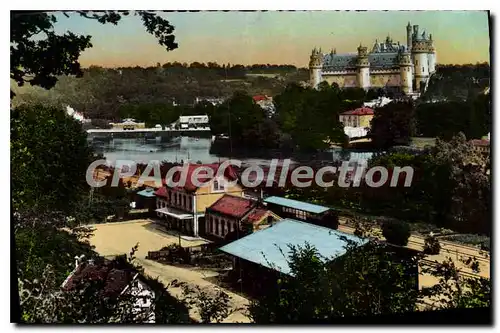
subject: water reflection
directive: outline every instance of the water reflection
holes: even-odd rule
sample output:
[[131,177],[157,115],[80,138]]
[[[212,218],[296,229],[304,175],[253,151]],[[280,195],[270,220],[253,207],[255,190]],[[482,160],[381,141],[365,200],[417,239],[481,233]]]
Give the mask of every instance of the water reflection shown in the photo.
[[[186,161],[208,163],[221,162],[230,158],[229,157],[214,154],[210,154],[211,139],[207,138],[178,137],[166,142],[161,142],[154,139],[150,140],[133,138],[127,139],[122,139],[116,138],[107,142],[94,141],[92,144],[96,152],[103,154],[109,162],[113,162],[117,160],[132,160],[138,163],[146,163],[153,160],[175,162]],[[331,149],[331,159],[327,157],[331,161],[338,160],[356,162],[360,162],[365,161],[372,157],[373,153],[369,152],[349,152],[338,149]],[[267,158],[247,158],[241,159],[244,164],[253,165],[269,165],[271,159]]]

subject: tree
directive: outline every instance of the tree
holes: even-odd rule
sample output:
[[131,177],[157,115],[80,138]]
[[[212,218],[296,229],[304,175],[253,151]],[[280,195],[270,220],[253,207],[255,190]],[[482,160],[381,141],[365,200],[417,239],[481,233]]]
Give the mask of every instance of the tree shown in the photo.
[[314,151],[329,148],[329,142],[343,142],[344,138],[343,127],[339,120],[338,114],[343,111],[342,106],[342,101],[340,96],[342,92],[326,84],[321,85],[320,89],[304,88],[296,84],[290,84],[282,93],[275,98],[276,112],[276,119],[279,126],[283,132],[290,135],[295,144],[305,151]]
[[437,238],[433,235],[428,235],[424,240],[424,253],[427,254],[434,255],[439,254],[441,247],[439,242]]
[[385,239],[390,243],[396,245],[403,246],[407,246],[408,242],[411,232],[408,224],[402,221],[386,220],[382,224],[382,233]]
[[[91,36],[83,36],[68,32],[59,36],[54,30],[54,25],[57,21],[56,15],[47,12],[35,11],[11,11],[11,58],[10,77],[21,87],[25,82],[48,89],[52,88],[57,81],[57,75],[71,75],[82,76],[82,70],[78,59],[82,51],[92,46],[91,41]],[[168,21],[152,11],[136,11],[132,13],[140,17],[147,32],[155,36],[158,40],[159,44],[165,47],[167,51],[176,49],[177,45],[173,34],[174,28]],[[130,11],[108,11],[100,12],[76,11],[79,16],[95,20],[102,24],[118,24],[122,17],[129,15]],[[64,16],[69,17],[69,12],[63,12]]]
[[20,107],[11,111],[11,130],[12,198],[14,210],[28,209],[33,210],[54,210],[68,212],[72,211],[81,197],[89,188],[85,177],[87,169],[93,160],[93,154],[91,148],[87,145],[86,135],[78,121],[70,117],[63,110],[40,106]]
[[346,248],[347,253],[330,264],[326,258],[322,258],[316,249],[308,244],[298,247],[290,247],[289,265],[291,269],[291,275],[280,274],[276,288],[270,288],[262,297],[250,303],[249,310],[251,318],[257,323],[277,323],[281,324],[300,323],[332,323],[337,318],[356,316],[366,316],[380,314],[391,314],[414,310],[417,298],[414,277],[408,277],[406,269],[410,262],[397,262],[393,260],[390,252],[384,245],[372,242],[360,247],[348,242]]
[[435,187],[435,205],[437,216],[453,229],[464,232],[476,232],[487,233],[491,230],[490,225],[491,191],[490,175],[486,172],[489,158],[482,155],[475,150],[471,143],[466,140],[465,136],[461,133],[449,141],[437,140],[432,152],[435,169],[434,173],[437,181]]
[[[435,261],[435,265],[427,266],[422,266],[422,273],[431,275],[435,277],[439,278],[438,283],[431,287],[423,288],[421,293],[420,298],[435,299],[434,303],[440,308],[448,309],[461,308],[490,307],[491,303],[491,280],[481,277],[469,277],[462,275],[451,258],[446,258],[448,259],[440,263]],[[477,264],[477,261],[471,261],[470,266]]]
[[411,137],[415,135],[416,125],[414,111],[414,107],[412,102],[393,102],[375,110],[375,114],[372,120],[371,125],[370,135],[375,146],[382,148],[387,148],[396,145],[407,145],[410,141]]

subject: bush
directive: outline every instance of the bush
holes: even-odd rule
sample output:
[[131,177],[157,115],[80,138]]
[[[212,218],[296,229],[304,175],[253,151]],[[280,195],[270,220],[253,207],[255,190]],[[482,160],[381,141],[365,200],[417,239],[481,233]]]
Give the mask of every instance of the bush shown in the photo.
[[431,255],[435,255],[439,254],[441,248],[440,244],[438,240],[435,236],[431,235],[430,235],[425,238],[424,243],[424,253],[427,254]]
[[382,223],[382,233],[386,240],[390,243],[395,245],[404,246],[408,245],[408,240],[411,234],[409,225],[405,222],[392,220],[387,220]]
[[459,234],[455,235],[451,235],[440,238],[443,240],[449,241],[471,246],[477,246],[484,250],[490,250],[490,237],[482,235],[470,234]]

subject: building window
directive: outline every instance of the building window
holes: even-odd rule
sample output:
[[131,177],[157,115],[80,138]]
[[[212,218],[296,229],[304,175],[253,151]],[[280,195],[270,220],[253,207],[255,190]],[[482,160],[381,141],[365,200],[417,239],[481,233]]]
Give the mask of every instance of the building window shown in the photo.
[[222,220],[221,225],[220,236],[224,237],[226,229],[226,221]]
[[218,192],[225,191],[225,187],[223,181],[216,179],[214,179],[213,184],[213,190],[214,192]]
[[218,235],[219,233],[219,221],[217,218],[213,220],[215,220],[215,230],[214,234]]
[[422,72],[426,71],[425,70],[423,66],[422,68]]

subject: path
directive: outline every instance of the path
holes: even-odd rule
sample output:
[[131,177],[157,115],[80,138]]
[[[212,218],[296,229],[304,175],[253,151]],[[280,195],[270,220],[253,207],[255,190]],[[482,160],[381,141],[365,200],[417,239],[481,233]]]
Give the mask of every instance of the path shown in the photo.
[[[206,288],[213,291],[217,288],[222,289],[230,296],[230,305],[231,309],[247,308],[248,300],[228,290],[222,288],[204,279],[207,277],[217,275],[217,273],[207,271],[203,272],[180,267],[162,264],[151,260],[145,259],[148,251],[156,251],[165,246],[179,242],[179,238],[175,236],[161,231],[152,220],[147,219],[122,222],[91,225],[95,228],[93,236],[89,240],[99,254],[106,257],[129,253],[132,247],[139,242],[139,249],[135,254],[137,263],[144,267],[145,273],[153,278],[159,278],[166,286],[174,280],[187,283],[193,286],[197,285],[202,288]],[[238,310],[231,314],[224,322],[250,322],[249,318],[245,316],[242,310]],[[181,246],[195,246],[206,242],[201,240],[191,241],[181,239]],[[180,288],[169,287],[169,292],[174,296],[180,299],[182,296],[182,292]],[[191,309],[190,316],[196,320],[201,320],[196,309]]]

